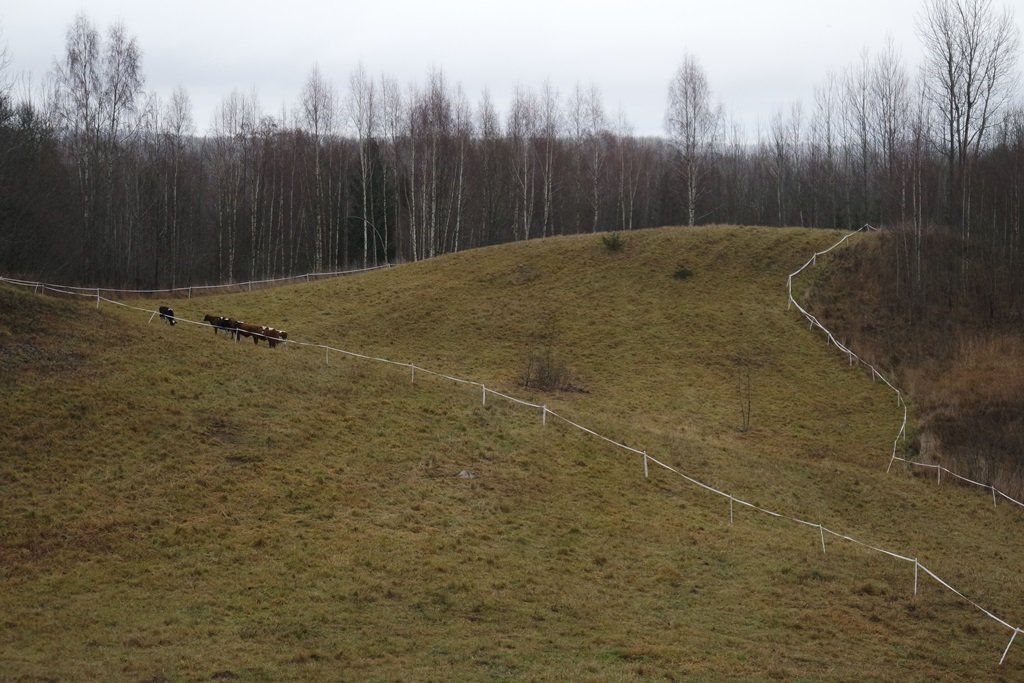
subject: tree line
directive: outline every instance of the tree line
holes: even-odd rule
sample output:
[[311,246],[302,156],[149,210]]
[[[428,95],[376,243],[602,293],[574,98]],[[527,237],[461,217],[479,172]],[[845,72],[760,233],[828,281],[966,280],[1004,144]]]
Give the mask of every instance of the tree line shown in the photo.
[[[500,112],[486,90],[475,103],[439,69],[410,85],[354,67],[341,90],[314,66],[289,112],[266,113],[256,91],[233,91],[223,98],[207,133],[198,134],[188,93],[180,87],[165,101],[146,91],[141,47],[120,23],[101,31],[83,14],[72,22],[44,95],[18,100],[1,59],[0,118],[0,270],[82,284],[151,288],[243,280],[411,261],[489,244],[564,234],[707,223],[855,228],[867,223],[899,230],[898,283],[913,299],[933,296],[926,282],[941,276],[953,294],[983,286],[1022,305],[1021,230],[1024,212],[1024,106],[1015,87],[1020,40],[1014,16],[985,0],[925,0],[917,27],[927,62],[912,74],[895,44],[822,78],[810,105],[800,102],[774,114],[764,130],[744,131],[713,98],[711,85],[695,55],[686,55],[668,86],[664,137],[636,136],[623,112],[609,113],[598,87],[581,84],[564,93],[550,84],[517,87],[506,111]],[[940,243],[958,252],[956,273],[929,270],[932,233],[955,236]]]

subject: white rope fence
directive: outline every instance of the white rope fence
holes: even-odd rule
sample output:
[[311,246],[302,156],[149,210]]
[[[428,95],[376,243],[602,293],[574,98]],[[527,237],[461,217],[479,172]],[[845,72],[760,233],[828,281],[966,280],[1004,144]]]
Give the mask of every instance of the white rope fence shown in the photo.
[[944,473],[963,483],[990,490],[994,506],[998,496],[1024,509],[1024,503],[999,490],[993,485],[976,481],[960,475],[941,465],[916,462],[896,455],[898,444],[901,439],[905,440],[908,420],[908,410],[902,392],[875,367],[860,357],[836,339],[832,332],[822,325],[819,320],[799,304],[793,296],[793,278],[810,266],[816,264],[817,257],[827,254],[855,235],[865,230],[877,231],[873,226],[866,224],[859,229],[847,234],[827,249],[816,253],[804,264],[788,276],[788,307],[795,307],[809,322],[811,329],[816,327],[824,333],[829,344],[834,345],[848,357],[851,367],[856,363],[868,369],[871,373],[873,380],[879,379],[896,394],[897,405],[903,408],[902,423],[894,440],[890,459],[886,472],[890,471],[893,463],[898,461],[910,466],[936,470],[938,484]]
[[309,273],[282,277],[223,284],[201,285],[160,289],[138,289],[91,287],[81,287],[37,282],[1,276],[0,281],[15,285],[33,288],[37,292],[48,290],[67,295],[90,296],[99,296],[105,293],[113,293],[146,296],[158,294],[185,295],[191,300],[193,293],[200,294],[222,289],[233,290],[246,289],[251,292],[253,287],[267,286],[291,282],[309,282],[319,279],[363,273],[392,267],[390,262],[377,266],[339,271]]
[[[574,428],[622,450],[643,457],[644,477],[648,479],[650,464],[654,465],[709,493],[729,500],[730,525],[734,522],[734,506],[739,505],[779,520],[786,521],[814,530],[824,555],[826,551],[826,534],[877,553],[914,565],[914,598],[918,593],[918,576],[922,571],[942,586],[991,619],[1012,632],[999,660],[999,665],[1003,664],[1016,637],[1022,630],[953,587],[914,557],[882,548],[829,528],[818,522],[813,522],[762,507],[699,480],[652,456],[646,451],[625,444],[560,415],[544,405],[516,398],[487,387],[484,383],[457,377],[427,369],[411,363],[390,360],[313,342],[302,342],[289,339],[279,343],[324,351],[325,364],[329,364],[330,351],[350,357],[409,369],[414,384],[417,372],[479,388],[484,406],[489,395],[505,399],[518,405],[542,411],[542,424],[546,425],[549,417],[557,419]],[[160,311],[130,305],[105,298],[95,291],[84,293],[41,283],[27,283],[45,291],[96,298],[97,306],[104,302],[130,310],[150,314],[150,322]],[[176,321],[196,326],[210,328],[214,326],[204,321],[194,321],[175,316]]]

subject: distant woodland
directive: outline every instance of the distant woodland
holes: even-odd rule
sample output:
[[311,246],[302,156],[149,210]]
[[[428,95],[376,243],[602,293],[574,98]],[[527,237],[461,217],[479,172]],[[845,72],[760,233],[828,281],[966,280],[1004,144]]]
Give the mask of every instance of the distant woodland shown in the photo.
[[357,65],[349,74],[326,74],[312,67],[291,112],[264,112],[257,91],[226,92],[210,130],[198,134],[186,88],[164,99],[147,92],[142,48],[124,25],[98,27],[82,14],[67,27],[65,45],[41,93],[19,100],[5,67],[0,92],[0,271],[74,284],[151,288],[234,281],[417,260],[489,244],[562,234],[708,223],[856,228],[866,223],[892,231],[897,283],[910,311],[931,296],[988,296],[995,310],[1024,318],[1024,103],[1019,88],[1020,31],[1011,12],[984,0],[926,0],[917,27],[926,65],[911,74],[896,44],[874,54],[867,52],[839,73],[824,73],[811,101],[774,113],[764,131],[743,131],[718,103],[696,56],[686,55],[667,88],[664,137],[638,137],[623,114],[609,112],[597,87],[580,85],[564,93],[547,84],[518,88],[507,111],[500,112],[486,92],[474,103],[438,69],[418,83],[402,84]]

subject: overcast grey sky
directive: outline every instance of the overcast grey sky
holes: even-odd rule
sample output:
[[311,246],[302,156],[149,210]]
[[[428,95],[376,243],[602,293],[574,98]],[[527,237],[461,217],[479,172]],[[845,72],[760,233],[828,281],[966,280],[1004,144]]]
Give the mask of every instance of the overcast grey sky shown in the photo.
[[0,0],[0,24],[15,74],[29,72],[37,85],[63,53],[66,30],[80,11],[102,32],[119,20],[142,46],[146,88],[165,98],[180,84],[191,96],[197,129],[205,131],[219,102],[234,89],[248,91],[255,86],[265,113],[279,115],[284,106],[291,112],[313,64],[343,93],[352,69],[361,60],[370,75],[390,74],[402,83],[423,83],[432,66],[443,70],[450,84],[461,84],[474,107],[486,86],[502,112],[517,83],[536,90],[548,79],[565,97],[577,83],[598,85],[611,120],[620,109],[638,134],[661,134],[668,81],[686,53],[694,53],[706,72],[716,100],[752,134],[757,124],[766,125],[774,113],[801,98],[809,107],[814,86],[821,83],[829,70],[839,71],[858,60],[862,50],[880,51],[890,36],[901,49],[909,69],[916,69],[921,49],[913,26],[923,0],[731,0],[689,1],[521,0],[498,2],[455,0],[385,0],[322,2],[311,0],[250,0],[243,2],[180,0],[154,3],[133,0]]

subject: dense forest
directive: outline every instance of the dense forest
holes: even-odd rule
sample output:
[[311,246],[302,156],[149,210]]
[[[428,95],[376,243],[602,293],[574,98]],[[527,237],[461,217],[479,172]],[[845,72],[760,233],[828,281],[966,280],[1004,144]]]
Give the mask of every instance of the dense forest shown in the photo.
[[9,73],[0,92],[0,271],[67,283],[150,288],[225,282],[415,260],[483,245],[562,234],[680,224],[718,223],[855,228],[867,223],[897,231],[897,277],[909,309],[933,294],[936,281],[949,296],[983,291],[1004,310],[1021,316],[1024,203],[1024,105],[1017,89],[1020,34],[1013,15],[985,0],[926,0],[918,29],[926,64],[911,74],[897,45],[863,56],[840,73],[824,74],[810,105],[796,102],[755,133],[741,129],[713,99],[713,89],[695,56],[686,55],[668,86],[664,137],[637,136],[622,113],[611,116],[595,86],[578,85],[566,94],[549,85],[517,88],[508,110],[500,113],[486,92],[474,103],[439,70],[429,71],[421,84],[403,84],[356,66],[338,91],[330,76],[313,67],[292,110],[275,115],[262,110],[257,91],[226,93],[208,132],[198,133],[188,93],[183,87],[164,100],[146,91],[141,47],[122,24],[101,30],[82,14],[67,28],[66,44],[41,94],[16,100]]

